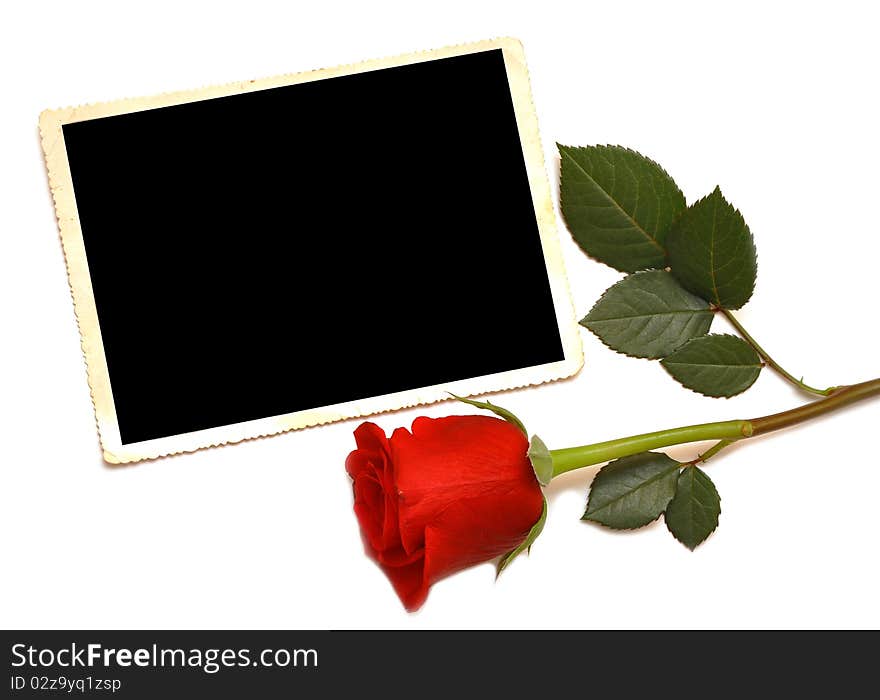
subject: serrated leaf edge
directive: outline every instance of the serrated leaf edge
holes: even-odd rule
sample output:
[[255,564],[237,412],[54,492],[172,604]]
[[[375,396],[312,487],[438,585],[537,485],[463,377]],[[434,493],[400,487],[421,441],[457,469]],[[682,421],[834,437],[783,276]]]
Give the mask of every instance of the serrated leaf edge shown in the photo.
[[[585,323],[588,315],[605,297],[613,288],[628,278],[635,275],[640,275],[660,271],[662,268],[652,268],[629,273],[624,273],[625,276],[607,288],[593,305],[588,313],[578,323],[596,337],[605,347],[614,352],[633,359],[653,361],[660,360],[667,356],[654,356],[634,355],[615,348],[610,345],[597,333]],[[709,330],[702,336],[696,336],[685,341],[672,352],[674,352],[687,343],[699,337],[704,337],[711,334],[710,332],[712,323],[710,322]],[[686,291],[701,300],[703,298],[697,295],[682,287]],[[680,284],[676,278],[676,283]],[[711,306],[707,310],[711,311]]]
[[[630,527],[614,527],[588,517],[589,506],[592,495],[592,483],[590,489],[590,494],[588,497],[587,508],[580,520],[590,522],[613,531],[631,531],[640,529],[658,521],[661,516],[665,513],[665,508],[653,519],[641,525]],[[619,461],[619,459],[608,463],[597,472],[593,480],[594,481],[603,470]],[[682,467],[682,463],[672,460],[676,465],[669,470],[676,469],[680,471]],[[664,476],[665,472],[652,477],[649,481],[643,483],[649,483]],[[649,454],[669,456],[664,453],[648,451]],[[620,496],[614,500],[615,502],[624,497]],[[601,508],[607,507],[607,504]],[[674,498],[674,493],[671,499]]]
[[[665,260],[667,253],[666,248],[662,245],[625,211],[620,206],[595,180],[571,155],[569,151],[581,149],[598,149],[602,148],[623,151],[646,160],[668,178],[682,198],[685,203],[685,209],[670,224],[670,231],[675,222],[687,208],[686,199],[683,192],[674,179],[658,162],[633,149],[619,145],[605,144],[597,144],[585,146],[569,146],[556,142],[557,149],[560,155],[560,212],[567,228],[571,230],[563,210],[561,197],[563,177],[561,163],[562,156],[567,156],[578,168],[598,189],[602,191],[618,210],[628,218],[638,230],[662,252]],[[579,245],[578,247],[590,258],[599,263],[626,274],[664,268],[651,267],[633,271],[623,270],[600,259],[584,249]]]
[[[664,510],[664,519],[667,529],[673,537],[690,551],[694,551],[714,534],[718,527],[721,513],[721,498],[714,483],[706,472],[698,468],[696,464],[685,465],[680,474],[684,474],[688,469],[693,469],[704,476],[712,486],[718,499],[718,510],[715,527],[702,539],[692,547],[684,542],[676,533],[672,528],[665,516]],[[678,495],[678,483],[676,486],[676,492],[673,499]]]
[[[744,216],[738,207],[737,207],[725,197],[719,185],[715,185],[717,186],[708,194],[697,200],[683,210],[677,219],[670,226],[669,234],[673,234],[674,228],[687,211],[711,197],[717,193],[726,204],[732,208],[736,215],[740,217],[750,236],[755,254],[755,278],[752,282],[746,301],[741,305],[734,307],[728,307],[721,305],[718,298],[717,287],[715,281],[714,270],[712,276],[713,288],[715,291],[715,299],[711,299],[707,300],[697,293],[690,290],[692,294],[701,298],[718,308],[723,308],[732,311],[738,310],[744,307],[752,298],[756,289],[758,272],[758,257],[757,248],[754,242],[754,235]],[[674,269],[671,274],[675,275]]]
[[[760,376],[764,366],[763,360],[757,366],[758,372],[754,379],[750,384],[740,391],[736,393],[728,395],[718,395],[708,394],[688,386],[683,383],[668,370],[667,361],[671,355],[660,360],[660,365],[667,371],[668,375],[682,387],[695,393],[710,398],[718,398],[729,399],[740,395],[744,393],[754,385]],[[749,343],[737,335],[726,333],[708,333],[705,335],[690,339],[685,343],[673,352],[677,352],[685,348],[689,343],[709,337],[713,336],[726,337],[732,337],[746,344],[749,348],[753,350],[760,360],[760,356]],[[736,366],[744,367],[752,365],[733,365]]]

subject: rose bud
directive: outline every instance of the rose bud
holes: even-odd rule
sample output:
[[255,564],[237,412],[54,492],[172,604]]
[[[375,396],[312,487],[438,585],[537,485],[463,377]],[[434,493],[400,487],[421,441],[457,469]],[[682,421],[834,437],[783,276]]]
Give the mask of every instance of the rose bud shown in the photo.
[[414,611],[423,604],[433,583],[459,570],[503,556],[522,544],[543,513],[544,497],[527,454],[529,443],[522,431],[510,422],[489,416],[471,415],[432,419],[421,416],[414,421],[411,432],[403,428],[395,430],[390,440],[376,424],[366,422],[354,432],[357,448],[347,457],[346,468],[353,481],[354,509],[359,522],[367,554],[379,563],[407,610]]

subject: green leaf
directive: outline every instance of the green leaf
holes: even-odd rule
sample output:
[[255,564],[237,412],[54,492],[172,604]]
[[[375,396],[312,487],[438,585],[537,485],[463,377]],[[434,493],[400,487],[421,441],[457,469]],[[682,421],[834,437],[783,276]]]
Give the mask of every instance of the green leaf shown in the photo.
[[757,271],[756,251],[752,235],[741,214],[723,196],[717,187],[711,194],[695,203],[684,212],[672,228],[666,240],[669,264],[675,276],[684,287],[717,306],[727,309],[739,309],[750,300],[755,286]]
[[736,336],[724,334],[714,334],[693,339],[661,361],[662,365],[676,380],[689,389],[710,397],[731,397],[743,392],[753,384],[759,375],[763,365],[761,359],[757,353],[748,343]]
[[528,433],[524,425],[520,419],[510,411],[487,401],[483,402],[458,396],[450,393],[456,400],[493,413],[516,426],[520,429],[522,433],[528,437]]
[[544,497],[542,512],[538,520],[533,526],[527,536],[519,546],[502,556],[497,565],[496,577],[500,575],[512,561],[524,551],[530,550],[531,546],[543,530],[546,521],[547,513],[547,501]]
[[605,466],[596,476],[591,486],[587,507],[582,519],[596,522],[615,529],[634,529],[648,524],[660,516],[674,496],[680,464],[663,453],[646,452],[617,460]]
[[528,456],[538,481],[543,486],[548,485],[553,477],[553,465],[552,456],[546,445],[537,435],[533,435],[530,444],[528,452]]
[[557,144],[561,159],[561,175],[560,196],[562,214],[576,242],[590,256],[621,271],[628,272],[666,266],[665,238],[672,224],[687,205],[684,196],[670,176],[655,162],[631,150],[617,146],[570,147]]
[[665,517],[667,527],[674,537],[691,550],[695,549],[701,543],[717,528],[720,511],[720,497],[712,481],[702,470],[693,465],[685,468],[679,476],[675,495],[666,508]]
[[635,357],[654,359],[666,356],[692,338],[705,335],[711,326],[713,315],[708,303],[682,288],[670,273],[662,270],[638,272],[628,276],[608,289],[580,323],[594,333],[611,349]]

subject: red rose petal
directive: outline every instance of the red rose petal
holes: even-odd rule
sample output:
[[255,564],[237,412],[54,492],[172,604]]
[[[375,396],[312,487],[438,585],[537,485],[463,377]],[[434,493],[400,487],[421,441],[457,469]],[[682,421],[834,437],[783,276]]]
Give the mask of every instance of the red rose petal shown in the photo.
[[407,609],[413,611],[422,605],[433,582],[460,569],[496,558],[519,545],[540,516],[543,505],[542,493],[527,457],[528,442],[516,427],[498,418],[483,416],[453,416],[439,419],[417,418],[410,431],[398,429],[389,441],[380,427],[367,422],[354,431],[358,448],[349,455],[345,466],[354,480],[355,510],[363,533],[367,553],[377,561]]
[[[390,442],[396,484],[399,491],[400,533],[405,550],[412,551],[423,546],[425,528],[452,504],[470,498],[482,498],[485,494],[498,491],[530,492],[540,500],[540,490],[527,456],[528,443],[525,437],[515,426],[498,418],[477,415],[473,416],[453,416],[437,419],[417,418],[410,433],[404,429],[395,430]],[[540,507],[532,522],[540,516]]]
[[383,524],[385,517],[385,496],[378,480],[373,474],[362,474],[354,483],[354,494],[355,498],[354,509],[363,533],[371,546],[378,551],[383,547]]
[[374,460],[377,453],[390,458],[389,444],[384,432],[379,426],[366,421],[356,428],[354,433],[357,449],[351,452],[346,461],[346,469],[353,480]]
[[395,591],[407,610],[412,612],[418,609],[426,600],[429,587],[426,583],[423,573],[424,567],[424,559],[419,555],[411,564],[398,567],[383,566],[383,571],[390,580]]

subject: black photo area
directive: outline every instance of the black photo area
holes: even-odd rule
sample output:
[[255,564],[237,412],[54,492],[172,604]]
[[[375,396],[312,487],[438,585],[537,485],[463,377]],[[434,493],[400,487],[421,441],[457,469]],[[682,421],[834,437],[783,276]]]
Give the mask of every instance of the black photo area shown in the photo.
[[63,129],[121,435],[125,444],[562,360],[563,353],[501,50],[485,52],[70,124]]

